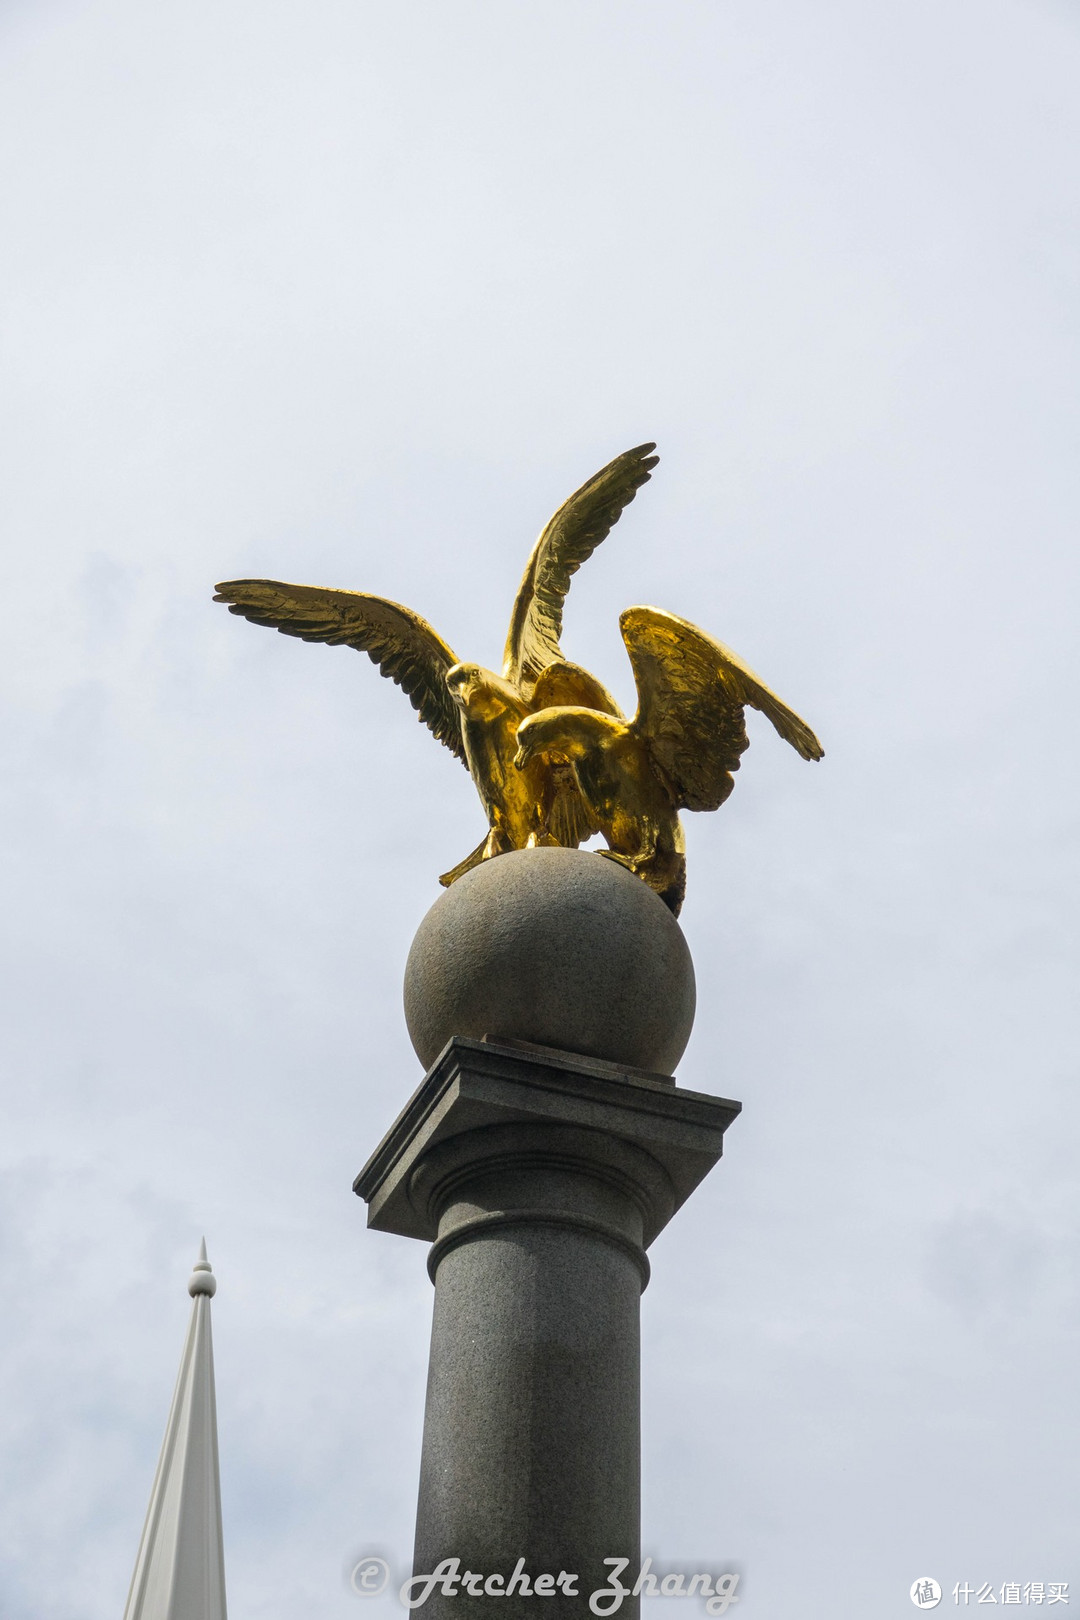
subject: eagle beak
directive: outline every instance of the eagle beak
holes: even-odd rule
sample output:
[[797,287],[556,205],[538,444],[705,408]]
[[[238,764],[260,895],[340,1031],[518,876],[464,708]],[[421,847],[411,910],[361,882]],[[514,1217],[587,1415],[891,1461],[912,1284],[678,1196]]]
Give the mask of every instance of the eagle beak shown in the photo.
[[514,766],[519,770],[523,770],[529,762],[529,757],[524,746],[518,748],[513,760]]

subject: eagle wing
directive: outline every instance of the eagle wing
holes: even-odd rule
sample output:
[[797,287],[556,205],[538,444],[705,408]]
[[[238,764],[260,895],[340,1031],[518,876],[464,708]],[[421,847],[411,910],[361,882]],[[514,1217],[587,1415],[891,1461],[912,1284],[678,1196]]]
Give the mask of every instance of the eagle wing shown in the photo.
[[653,443],[645,443],[618,456],[583,485],[559,508],[542,532],[532,551],[515,601],[505,649],[504,677],[514,683],[527,698],[544,668],[561,659],[560,640],[563,606],[573,575],[603,541],[658,462]]
[[230,612],[307,641],[350,646],[367,653],[382,673],[403,689],[422,722],[467,766],[459,713],[444,679],[448,670],[458,662],[456,655],[424,619],[407,608],[378,596],[258,579],[242,579],[217,584],[214,601],[228,603]]
[[694,810],[715,810],[731,790],[730,775],[748,744],[742,711],[747,704],[765,714],[782,737],[807,760],[819,760],[824,752],[813,732],[733,652],[689,622],[656,608],[634,607],[621,614],[620,625],[634,671],[640,705],[633,724],[674,789],[679,807]]
[[546,666],[537,679],[531,695],[531,706],[536,711],[550,707],[582,707],[596,709],[622,719],[622,713],[615,699],[595,676],[581,666],[560,659]]

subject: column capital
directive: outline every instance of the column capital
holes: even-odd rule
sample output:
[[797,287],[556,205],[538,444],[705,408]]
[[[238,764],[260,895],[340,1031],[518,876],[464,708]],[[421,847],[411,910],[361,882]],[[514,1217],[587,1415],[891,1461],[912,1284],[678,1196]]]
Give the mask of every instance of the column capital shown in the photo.
[[721,1157],[724,1131],[741,1110],[741,1103],[679,1088],[671,1078],[527,1042],[452,1038],[354,1182],[354,1191],[368,1203],[368,1226],[431,1242],[439,1236],[440,1188],[480,1161],[539,1155],[548,1159],[568,1152],[579,1167],[633,1185],[642,1213],[642,1242],[647,1246]]

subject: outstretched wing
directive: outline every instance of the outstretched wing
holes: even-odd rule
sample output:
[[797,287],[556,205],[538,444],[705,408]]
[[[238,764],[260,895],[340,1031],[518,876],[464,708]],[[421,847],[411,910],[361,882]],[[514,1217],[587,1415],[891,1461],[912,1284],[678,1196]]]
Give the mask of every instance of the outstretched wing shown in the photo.
[[404,690],[422,722],[462,761],[466,763],[459,712],[446,685],[445,674],[458,660],[452,650],[421,617],[405,607],[377,596],[248,578],[217,584],[214,600],[229,604],[230,612],[308,641],[350,646],[366,652],[381,672]]
[[514,605],[505,651],[504,675],[528,697],[543,668],[561,659],[560,640],[563,606],[572,576],[606,537],[658,461],[651,442],[623,453],[598,472],[563,504],[544,528],[531,554]]
[[743,713],[745,704],[764,712],[781,736],[807,760],[821,759],[824,750],[811,730],[730,650],[687,621],[652,607],[626,609],[619,622],[632,663],[639,694],[639,708],[633,724],[677,793],[680,806],[692,810],[715,810],[731,790],[730,776],[747,744]]

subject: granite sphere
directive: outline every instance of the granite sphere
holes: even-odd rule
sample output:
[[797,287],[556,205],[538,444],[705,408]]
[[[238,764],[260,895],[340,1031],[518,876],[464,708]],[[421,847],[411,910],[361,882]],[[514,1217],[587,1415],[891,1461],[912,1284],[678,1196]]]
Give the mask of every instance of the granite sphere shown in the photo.
[[689,949],[673,913],[641,879],[599,853],[551,847],[510,852],[486,861],[456,881],[436,902],[420,925],[408,957],[404,993],[406,1022],[416,1053],[427,1069],[453,1035],[524,1040],[663,1074],[672,1074],[689,1040],[695,1009],[694,971]]

